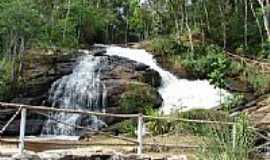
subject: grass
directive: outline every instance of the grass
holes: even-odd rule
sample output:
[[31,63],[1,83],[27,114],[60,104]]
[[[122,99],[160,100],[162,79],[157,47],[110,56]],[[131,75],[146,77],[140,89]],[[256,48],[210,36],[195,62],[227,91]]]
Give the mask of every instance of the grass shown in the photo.
[[[253,148],[254,142],[252,131],[249,127],[250,125],[246,115],[240,115],[240,116],[236,118],[235,125],[236,131],[234,136],[233,131],[231,127],[230,128],[226,128],[221,132],[217,132],[214,130],[209,130],[208,132],[208,136],[211,140],[211,143],[203,146],[199,154],[198,155],[198,159],[201,160],[246,160],[251,159],[251,155],[249,151]],[[211,146],[210,150],[206,150],[206,146],[210,146],[209,145]]]
[[[193,110],[186,112],[174,113],[170,115],[170,117],[200,120],[216,121],[227,122],[234,122],[236,127],[236,133],[234,139],[233,129],[233,125],[223,124],[201,124],[188,122],[184,122],[175,120],[150,120],[147,125],[153,135],[157,137],[162,134],[174,135],[191,136],[196,137],[200,139],[195,141],[197,145],[200,145],[200,147],[197,151],[196,157],[200,160],[247,160],[251,157],[249,152],[254,145],[254,141],[252,132],[249,121],[246,115],[242,115],[233,118],[229,116],[227,112],[208,110]],[[154,110],[149,110],[147,113],[153,116],[162,116],[161,113]],[[173,140],[179,142],[176,138]],[[189,144],[191,142],[186,142]]]

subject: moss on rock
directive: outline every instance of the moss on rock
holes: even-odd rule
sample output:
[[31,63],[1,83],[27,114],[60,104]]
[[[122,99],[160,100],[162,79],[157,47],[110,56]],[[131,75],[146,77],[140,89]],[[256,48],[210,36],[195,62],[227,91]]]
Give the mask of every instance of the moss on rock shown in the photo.
[[120,99],[120,103],[121,111],[127,113],[143,113],[146,106],[153,106],[154,108],[159,107],[162,101],[162,100],[160,96],[156,91],[156,90],[149,85],[141,83],[132,83],[127,86],[127,88],[126,92],[123,93]]

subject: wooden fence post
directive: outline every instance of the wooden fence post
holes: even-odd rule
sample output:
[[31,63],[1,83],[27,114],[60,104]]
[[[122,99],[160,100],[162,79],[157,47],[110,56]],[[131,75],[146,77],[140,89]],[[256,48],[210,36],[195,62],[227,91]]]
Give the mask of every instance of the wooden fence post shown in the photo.
[[233,125],[232,136],[233,139],[231,140],[233,140],[232,145],[234,151],[236,148],[236,140],[237,136],[236,138],[237,134],[237,126],[235,122]]
[[22,155],[23,155],[24,151],[24,140],[25,136],[26,120],[26,114],[27,110],[26,108],[22,108],[21,113],[20,129],[20,133],[19,142],[20,140],[19,149],[19,154]]
[[140,155],[142,154],[143,150],[143,115],[141,114],[139,114],[138,118],[137,133],[137,139],[138,143],[137,154]]

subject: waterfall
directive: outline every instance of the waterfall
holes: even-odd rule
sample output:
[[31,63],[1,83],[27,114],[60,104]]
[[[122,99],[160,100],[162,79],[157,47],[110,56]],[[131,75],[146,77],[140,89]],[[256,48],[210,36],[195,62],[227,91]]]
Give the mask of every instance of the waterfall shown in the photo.
[[[113,46],[107,46],[101,45],[107,48],[106,54],[110,56],[118,56],[146,64],[159,73],[162,79],[162,84],[159,89],[159,92],[163,99],[163,105],[161,109],[165,114],[178,110],[184,111],[197,108],[203,108],[208,109],[220,105],[227,95],[231,95],[226,91],[221,89],[217,89],[206,80],[197,80],[193,81],[185,79],[179,79],[174,75],[160,67],[156,62],[152,54],[149,53],[142,49],[136,49],[124,48]],[[54,83],[51,88],[50,91],[49,101],[51,102],[53,107],[57,107],[63,109],[88,110],[100,112],[105,112],[106,100],[106,93],[107,95],[106,87],[100,79],[102,67],[108,65],[106,60],[107,59],[101,56],[95,57],[87,54],[80,58],[77,65],[74,69],[72,74],[65,76]],[[87,126],[96,129],[105,124],[94,116],[84,116],[77,114],[55,113],[50,115],[50,119],[48,120],[43,128],[42,135],[66,135],[70,136],[79,135],[81,130],[71,127],[76,125],[83,126]],[[59,123],[57,122],[63,122],[66,124]]]
[[212,85],[206,80],[195,80],[179,79],[171,73],[161,68],[157,63],[152,54],[149,53],[142,49],[136,49],[124,48],[113,46],[107,46],[107,55],[114,55],[127,58],[148,65],[159,73],[162,79],[162,84],[160,88],[159,87],[159,92],[163,99],[163,105],[161,111],[167,114],[174,111],[178,110],[185,111],[193,109],[200,108],[208,109],[219,106],[225,99],[226,97],[230,95],[226,90],[216,88]]
[[[105,85],[101,83],[100,78],[100,74],[101,62],[103,65],[105,60],[101,57],[94,57],[90,55],[87,55],[80,58],[77,65],[74,69],[72,74],[63,77],[55,82],[52,86],[50,90],[49,100],[52,104],[53,107],[64,109],[86,110],[97,111],[103,111],[106,104],[106,90]],[[73,127],[71,127],[77,125],[82,126],[88,126],[92,128],[98,128],[98,125],[102,125],[102,121],[100,121],[94,116],[82,116],[78,114],[56,113],[50,115],[50,117],[43,128],[42,135],[67,135],[72,136],[80,134],[80,130]],[[64,122],[65,124],[57,123],[58,122]],[[66,124],[71,125],[70,126],[64,125]]]

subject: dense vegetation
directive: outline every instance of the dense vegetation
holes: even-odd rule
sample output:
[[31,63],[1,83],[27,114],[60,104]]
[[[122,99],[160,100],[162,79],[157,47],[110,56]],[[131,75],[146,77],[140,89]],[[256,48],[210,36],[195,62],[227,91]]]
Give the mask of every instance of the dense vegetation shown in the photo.
[[[139,1],[127,1],[121,0],[108,1],[94,0],[92,1],[82,0],[25,0],[21,1],[17,0],[4,0],[0,2],[0,56],[0,84],[1,88],[0,93],[0,99],[7,98],[6,92],[11,84],[15,86],[19,79],[19,75],[21,68],[23,54],[26,53],[26,49],[37,48],[81,48],[86,47],[94,43],[104,43],[123,42],[128,41],[129,36],[127,31],[130,25],[136,28],[137,23],[135,19],[139,5]],[[128,33],[131,35],[136,31]],[[135,35],[135,39],[138,40],[138,39]]]

